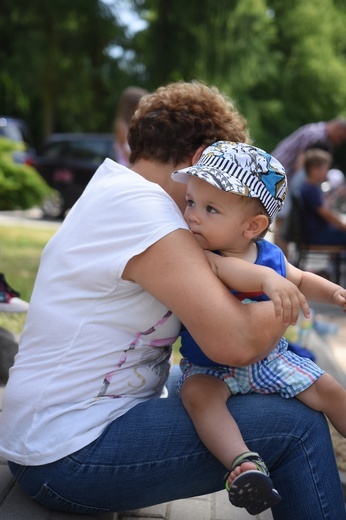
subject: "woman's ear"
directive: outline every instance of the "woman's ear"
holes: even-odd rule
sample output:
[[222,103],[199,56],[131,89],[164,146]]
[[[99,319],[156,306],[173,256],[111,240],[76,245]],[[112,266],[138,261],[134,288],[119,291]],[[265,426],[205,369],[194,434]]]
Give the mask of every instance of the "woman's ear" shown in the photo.
[[268,217],[262,214],[258,214],[248,218],[245,224],[244,233],[244,237],[251,240],[259,235],[269,227],[269,221]]

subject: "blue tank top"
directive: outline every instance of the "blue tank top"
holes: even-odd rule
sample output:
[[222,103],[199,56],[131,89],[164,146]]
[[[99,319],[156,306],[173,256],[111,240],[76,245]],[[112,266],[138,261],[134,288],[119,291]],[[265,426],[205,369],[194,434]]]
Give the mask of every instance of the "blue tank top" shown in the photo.
[[[284,255],[279,247],[266,240],[261,240],[257,243],[258,255],[255,264],[269,267],[273,269],[279,274],[286,277],[286,268]],[[181,333],[181,345],[180,352],[183,357],[196,364],[207,366],[224,366],[210,360],[203,352],[187,330],[183,326]],[[256,301],[267,301],[268,297],[263,293],[254,292],[243,293],[230,290],[241,301],[247,300]]]

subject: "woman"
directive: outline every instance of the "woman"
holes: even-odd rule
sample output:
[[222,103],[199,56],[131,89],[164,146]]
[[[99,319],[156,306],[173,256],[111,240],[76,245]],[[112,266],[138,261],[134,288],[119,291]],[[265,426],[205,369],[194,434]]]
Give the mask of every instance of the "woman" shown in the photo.
[[[226,470],[203,446],[175,393],[176,371],[171,374],[168,383],[168,398],[160,399],[168,376],[171,347],[183,322],[207,355],[216,361],[240,366],[265,357],[281,336],[287,324],[297,319],[297,310],[286,304],[282,319],[276,319],[272,302],[241,305],[211,271],[205,256],[187,227],[181,213],[185,205],[185,186],[172,180],[171,171],[194,164],[205,147],[220,139],[247,140],[246,123],[230,102],[216,90],[195,82],[171,84],[143,97],[131,123],[129,134],[131,170],[108,160],[101,166],[43,253],[18,354],[5,392],[0,427],[0,453],[8,459],[10,468],[24,491],[35,500],[53,509],[88,514],[134,509],[180,498],[213,492],[223,488],[223,476]],[[281,397],[253,395],[230,399],[230,409],[250,449],[261,452],[269,467],[276,489],[285,489],[285,499],[273,509],[274,518],[282,520],[346,519],[341,487],[327,425],[323,417],[292,399],[283,406]],[[288,299],[299,301],[299,296],[288,286]]]

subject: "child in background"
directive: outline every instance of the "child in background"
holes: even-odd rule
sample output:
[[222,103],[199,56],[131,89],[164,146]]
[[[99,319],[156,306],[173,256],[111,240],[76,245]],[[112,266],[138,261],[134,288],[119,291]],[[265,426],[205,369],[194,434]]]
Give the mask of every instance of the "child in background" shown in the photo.
[[331,153],[318,149],[309,149],[304,156],[304,167],[306,174],[306,179],[300,190],[300,197],[304,212],[305,220],[305,229],[309,243],[324,245],[345,245],[346,250],[346,224],[339,213],[329,208],[329,205],[321,186],[327,179],[328,173],[332,159]]
[[[346,310],[346,291],[341,287],[317,275],[302,271],[289,264],[279,247],[263,239],[270,224],[281,208],[287,189],[285,170],[278,161],[262,150],[248,144],[220,141],[206,148],[195,166],[173,172],[172,177],[175,181],[187,183],[185,219],[196,239],[205,251],[213,271],[226,286],[240,292],[235,295],[245,303],[267,299],[269,295],[261,294],[261,283],[256,287],[248,281],[246,267],[241,275],[238,268],[237,259],[269,267],[295,284],[308,300],[332,303]],[[178,391],[202,441],[228,470],[225,481],[231,503],[239,507],[245,507],[250,514],[255,515],[277,504],[282,498],[274,488],[266,466],[259,454],[251,451],[245,443],[237,425],[224,404],[231,395],[254,392],[263,393],[278,393],[285,398],[296,397],[308,406],[325,413],[331,422],[342,435],[346,437],[346,393],[343,387],[308,358],[303,358],[287,350],[287,341],[283,338],[266,358],[248,367],[232,367],[218,364],[207,358],[186,330],[182,333],[181,364],[183,374],[178,386]]]

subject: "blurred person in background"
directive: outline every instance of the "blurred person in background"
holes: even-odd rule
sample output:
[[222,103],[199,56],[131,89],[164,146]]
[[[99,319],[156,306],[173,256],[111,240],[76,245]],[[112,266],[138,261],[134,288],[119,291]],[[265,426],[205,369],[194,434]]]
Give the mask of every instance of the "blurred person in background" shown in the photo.
[[346,185],[345,176],[343,172],[338,169],[333,168],[328,171],[326,180],[321,186],[325,196],[325,200],[329,208],[342,213],[346,213]]
[[122,92],[114,124],[115,144],[115,156],[118,163],[128,167],[129,164],[130,147],[127,140],[129,124],[141,98],[148,93],[145,89],[135,86],[129,86]]
[[331,245],[345,245],[346,250],[346,224],[339,213],[329,208],[322,186],[327,180],[328,173],[332,160],[332,155],[328,152],[318,149],[310,149],[304,154],[303,165],[306,175],[306,179],[303,183],[300,190],[300,194],[304,215],[304,220],[307,233],[307,238],[310,244]]
[[279,216],[275,220],[274,241],[283,251],[287,256],[287,243],[283,238],[281,232],[285,221],[289,213],[291,207],[290,196],[291,193],[299,190],[305,179],[305,173],[303,168],[304,152],[310,148],[320,148],[328,151],[332,154],[335,148],[346,141],[346,119],[342,118],[336,118],[326,122],[319,122],[307,124],[299,128],[280,142],[278,144],[271,153],[285,168],[288,181],[288,194],[285,201],[285,205]]

